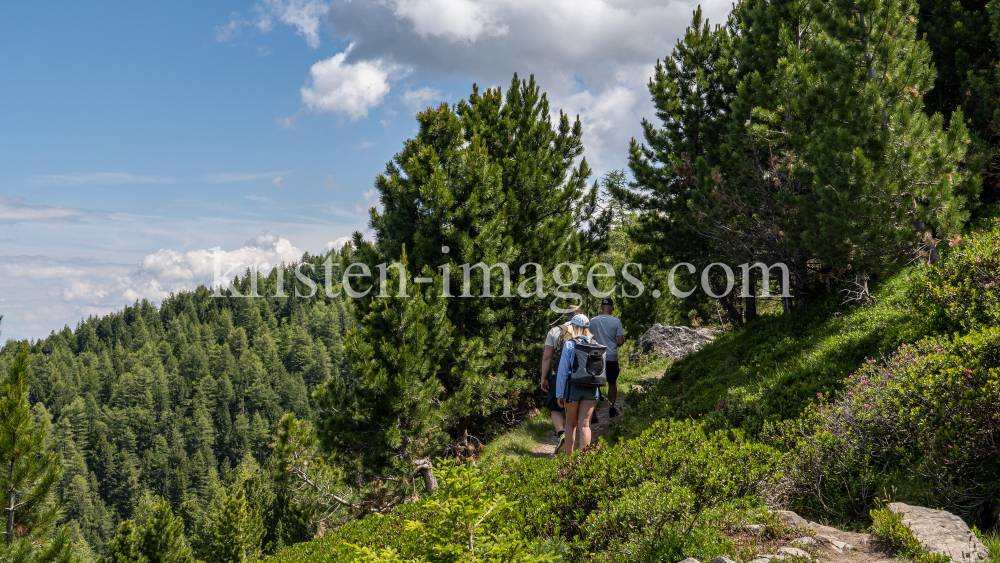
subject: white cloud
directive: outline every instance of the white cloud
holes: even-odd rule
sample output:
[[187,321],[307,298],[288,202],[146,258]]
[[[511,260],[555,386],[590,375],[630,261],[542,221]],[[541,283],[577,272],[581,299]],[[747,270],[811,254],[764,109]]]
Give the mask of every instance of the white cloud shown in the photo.
[[[326,21],[334,36],[352,43],[352,49],[337,63],[342,66],[391,63],[409,70],[418,83],[447,80],[472,80],[483,86],[500,84],[506,89],[514,72],[524,79],[533,73],[543,91],[547,93],[553,113],[565,108],[572,117],[579,113],[584,126],[588,159],[599,171],[624,166],[629,138],[641,138],[641,118],[656,118],[646,86],[656,60],[669,56],[678,38],[682,36],[698,3],[693,0],[383,0],[366,2],[338,0],[331,2]],[[727,0],[701,1],[705,16],[714,24],[724,22],[732,4]],[[417,90],[398,96],[403,106],[432,100],[415,98]],[[371,98],[364,112],[386,101],[385,96]],[[395,80],[391,77],[379,83],[386,92]]]
[[241,18],[239,12],[231,12],[230,17],[230,21],[225,25],[215,27],[215,36],[217,41],[221,43],[226,42],[230,40],[239,33],[240,30],[247,22]]
[[411,110],[415,112],[424,109],[433,102],[438,102],[444,100],[442,91],[429,87],[422,87],[415,90],[408,90],[403,93],[402,98],[404,105]]
[[303,101],[310,109],[322,112],[332,112],[348,115],[353,121],[367,116],[369,109],[379,105],[390,89],[389,81],[399,79],[406,72],[400,66],[382,59],[367,60],[354,63],[346,63],[345,59],[354,47],[352,42],[345,51],[325,60],[315,63],[310,70],[311,84],[300,89]]
[[319,29],[322,18],[328,9],[328,3],[316,0],[262,0],[254,5],[254,10],[258,16],[255,24],[261,32],[267,32],[273,29],[273,20],[295,27],[296,33],[304,38],[309,46],[315,49],[320,45]]
[[169,183],[175,180],[163,177],[135,175],[127,173],[72,173],[70,174],[57,174],[38,176],[35,180],[47,185],[69,186],[82,185],[113,185],[133,183]]
[[102,217],[110,215],[111,212],[65,207],[38,205],[29,205],[20,198],[10,198],[0,195],[0,223],[29,222],[57,222],[76,221],[88,217]]
[[223,183],[240,182],[270,179],[273,181],[274,178],[290,174],[292,171],[280,171],[276,172],[250,173],[233,172],[214,174],[205,176],[204,181],[215,183]]
[[0,289],[4,296],[0,300],[0,313],[5,316],[3,328],[7,334],[22,337],[27,334],[42,335],[64,324],[72,324],[89,315],[103,315],[142,299],[158,302],[172,293],[194,289],[200,285],[210,286],[215,282],[216,257],[219,261],[221,277],[228,282],[237,275],[243,276],[247,269],[256,265],[264,275],[280,262],[289,263],[300,261],[303,251],[287,240],[264,230],[234,250],[200,249],[186,252],[164,249],[147,255],[136,265],[121,264],[79,259],[61,259],[39,256],[0,257],[0,277],[4,282]]
[[324,186],[328,189],[332,189],[339,190],[341,187],[337,181],[334,178],[332,174],[328,174],[323,181]]
[[344,236],[346,237],[341,237],[327,243],[326,248],[327,251],[334,250],[338,250],[342,248],[345,244],[351,240],[351,237]]
[[370,208],[375,207],[381,209],[381,203],[378,190],[373,188],[362,193],[362,201],[355,206],[355,212],[359,214],[366,213]]
[[471,0],[396,0],[394,13],[398,18],[408,20],[413,24],[414,30],[421,37],[440,37],[453,42],[458,41],[475,42],[481,35],[499,36],[508,33],[508,27],[496,21],[496,16],[488,10],[485,2],[478,2]]

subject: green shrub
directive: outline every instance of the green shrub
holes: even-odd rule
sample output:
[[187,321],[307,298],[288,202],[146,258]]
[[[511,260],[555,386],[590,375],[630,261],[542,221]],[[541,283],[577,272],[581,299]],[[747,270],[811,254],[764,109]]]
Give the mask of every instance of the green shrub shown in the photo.
[[966,331],[979,329],[1000,324],[1000,218],[994,220],[991,229],[983,232],[975,231],[964,238],[951,241],[956,246],[949,251],[946,258],[931,268],[926,277],[914,287],[913,296],[919,310],[946,329],[952,330],[960,328]]
[[932,553],[915,538],[908,527],[902,524],[902,515],[884,508],[872,510],[870,514],[872,519],[872,524],[870,530],[878,539],[886,543],[894,549],[919,563],[949,563],[951,559],[948,555]]
[[706,560],[716,555],[736,555],[737,549],[723,531],[767,520],[766,509],[758,497],[777,482],[780,456],[773,448],[745,441],[740,432],[706,432],[701,424],[690,421],[660,421],[637,438],[612,446],[600,443],[590,450],[552,460],[501,457],[480,468],[444,466],[440,471],[441,488],[433,495],[403,506],[385,516],[371,515],[332,531],[319,540],[287,548],[267,563],[352,561],[365,556],[371,561],[458,561],[468,554],[470,532],[473,547],[480,546],[496,561],[531,561],[560,556],[572,561],[584,560],[605,562],[676,561],[692,555]]
[[941,507],[989,524],[1000,498],[1000,447],[995,440],[1000,428],[1000,329],[991,328],[962,336],[925,339],[915,345],[904,345],[883,361],[871,360],[844,381],[844,391],[832,402],[816,401],[801,419],[774,426],[770,435],[778,446],[789,449],[786,493],[798,505],[833,516],[860,516],[870,509],[879,494],[888,487],[898,487],[902,495],[924,505]]

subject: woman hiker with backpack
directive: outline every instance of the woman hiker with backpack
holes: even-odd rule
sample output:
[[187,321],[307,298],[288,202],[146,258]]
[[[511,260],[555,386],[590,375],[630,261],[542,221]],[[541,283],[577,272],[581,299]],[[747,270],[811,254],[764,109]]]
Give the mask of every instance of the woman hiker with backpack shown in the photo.
[[[589,447],[591,440],[591,417],[599,399],[599,388],[607,383],[605,369],[605,347],[595,341],[589,329],[589,318],[582,314],[578,314],[571,319],[568,329],[573,337],[564,344],[558,368],[555,389],[558,405],[565,408],[565,455],[570,455],[574,450]],[[575,447],[577,427],[580,431],[582,445]]]

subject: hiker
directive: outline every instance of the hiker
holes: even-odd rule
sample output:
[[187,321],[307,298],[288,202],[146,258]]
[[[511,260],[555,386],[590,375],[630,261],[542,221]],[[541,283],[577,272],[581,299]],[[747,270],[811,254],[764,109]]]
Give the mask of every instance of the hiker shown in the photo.
[[[565,455],[570,455],[574,450],[588,447],[591,442],[591,417],[598,401],[600,386],[605,385],[605,360],[606,348],[595,341],[588,327],[590,321],[584,314],[578,314],[571,319],[567,332],[573,336],[564,345],[557,371],[557,376],[555,385],[558,405],[565,409]],[[576,445],[576,431],[579,427],[581,445]]]
[[555,379],[556,371],[565,342],[571,338],[568,328],[570,320],[582,311],[579,306],[573,305],[568,308],[565,315],[566,323],[558,325],[549,330],[546,337],[542,361],[540,386],[543,391],[548,393],[546,406],[550,411],[551,418],[557,434],[558,443],[556,449],[556,455],[560,452],[564,445],[564,420],[563,407],[558,404],[555,392]]
[[614,418],[619,415],[616,408],[617,388],[617,382],[620,371],[617,352],[617,347],[624,345],[624,332],[620,320],[612,315],[614,307],[613,299],[609,297],[604,297],[601,304],[601,314],[591,319],[589,329],[597,342],[607,347],[606,360],[606,370],[608,386],[607,397],[610,403],[609,418]]

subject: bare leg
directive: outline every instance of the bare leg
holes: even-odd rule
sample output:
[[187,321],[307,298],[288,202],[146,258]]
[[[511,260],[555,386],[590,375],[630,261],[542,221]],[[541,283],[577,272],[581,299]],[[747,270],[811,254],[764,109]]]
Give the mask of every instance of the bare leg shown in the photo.
[[[566,423],[565,432],[565,452],[567,456],[573,453],[576,434],[578,414],[580,402],[573,402],[571,403],[565,403],[565,419]],[[589,417],[587,423],[589,425]]]
[[554,427],[557,433],[564,430],[564,413],[562,412],[551,411],[551,419]]
[[[590,420],[597,403],[596,401],[585,401],[573,404],[579,404],[577,421],[580,431],[581,437],[579,449],[583,449],[591,444],[591,433]],[[569,411],[567,408],[567,415],[570,416]]]

